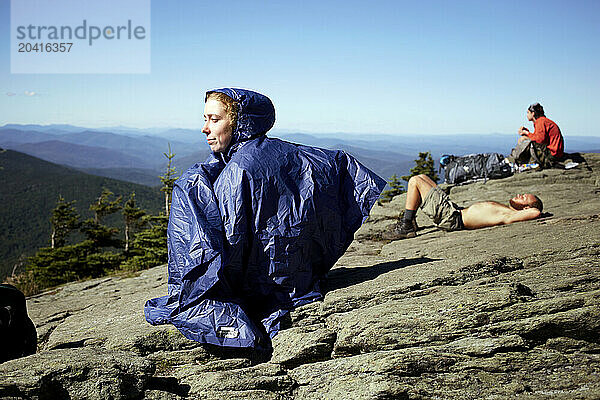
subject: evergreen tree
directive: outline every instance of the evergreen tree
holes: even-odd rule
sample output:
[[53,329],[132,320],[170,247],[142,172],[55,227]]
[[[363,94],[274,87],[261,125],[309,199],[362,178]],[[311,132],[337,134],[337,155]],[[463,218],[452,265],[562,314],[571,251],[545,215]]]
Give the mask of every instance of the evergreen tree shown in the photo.
[[168,145],[168,153],[163,153],[167,160],[167,165],[166,170],[164,175],[158,176],[163,185],[160,190],[165,193],[165,212],[168,217],[170,211],[171,197],[174,183],[177,179],[176,170],[172,165],[172,159],[176,156],[171,152],[170,143]]
[[124,218],[125,226],[125,252],[129,251],[130,243],[130,237],[132,233],[139,229],[143,227],[142,218],[145,214],[145,211],[136,206],[135,199],[135,193],[132,193],[127,201],[124,205],[122,213]]
[[[94,212],[94,217],[80,223],[79,216],[73,207],[74,201],[68,203],[60,196],[51,218],[53,226],[53,247],[40,248],[34,256],[27,258],[25,269],[22,273],[10,276],[10,281],[30,296],[44,289],[74,280],[102,276],[119,268],[124,263],[126,254],[131,257],[128,261],[131,269],[140,269],[166,263],[167,257],[166,233],[168,217],[163,214],[156,216],[147,215],[136,205],[134,192],[123,207],[121,206],[122,196],[115,197],[109,189],[103,189],[102,193],[95,202],[90,205],[90,210]],[[124,242],[117,238],[118,229],[103,224],[104,218],[121,210],[125,221],[128,248],[126,253],[106,249],[111,247],[122,250]],[[69,233],[78,227],[88,238],[78,244],[66,245],[66,239]],[[148,225],[150,227],[132,237],[132,233]]]
[[167,165],[165,174],[159,177],[164,186],[160,189],[165,193],[165,212],[156,216],[150,215],[142,215],[139,221],[140,226],[148,226],[148,228],[142,230],[136,234],[128,248],[127,255],[130,257],[121,264],[121,268],[132,271],[142,270],[166,263],[168,259],[167,236],[167,230],[173,186],[178,177],[175,169],[172,165],[172,161],[175,155],[171,151],[169,143],[168,153],[163,153],[167,160]]
[[51,242],[51,248],[61,247],[65,245],[68,234],[74,230],[79,228],[80,225],[79,216],[74,206],[75,200],[69,202],[65,202],[65,199],[60,195],[56,206],[52,211],[50,221],[52,225]]
[[118,212],[121,208],[122,195],[113,200],[108,199],[114,194],[108,189],[103,187],[103,190],[96,202],[91,204],[89,208],[94,212],[94,220],[98,225],[105,216]]
[[122,260],[121,254],[106,252],[102,253],[98,252],[94,242],[90,240],[85,241],[72,245],[67,245],[53,249],[48,247],[42,248],[33,256],[28,259],[28,264],[24,276],[33,281],[36,289],[40,290],[75,280],[91,277],[98,277],[118,268]]
[[410,175],[402,176],[402,179],[408,182],[408,181],[412,176],[416,176],[422,174],[429,176],[436,183],[439,179],[436,173],[435,164],[430,152],[419,152],[419,158],[415,160],[415,167],[411,168]]
[[90,210],[94,211],[94,217],[84,221],[80,230],[87,236],[87,240],[80,244],[90,243],[84,247],[86,251],[80,254],[80,258],[76,260],[71,260],[76,268],[77,274],[77,278],[102,276],[112,270],[118,269],[124,258],[122,254],[109,251],[106,248],[122,249],[124,245],[123,241],[116,236],[120,232],[117,228],[108,226],[103,224],[104,218],[121,210],[122,195],[116,198],[112,198],[114,194],[105,187],[96,202],[90,205]]
[[396,174],[393,174],[390,179],[388,183],[391,188],[382,192],[380,198],[380,202],[387,202],[391,201],[394,196],[399,195],[405,192],[404,186],[398,178]]
[[141,221],[150,227],[137,233],[133,239],[128,253],[134,255],[122,263],[121,268],[132,271],[142,270],[166,263],[168,258],[167,245],[167,234],[168,216],[161,214],[157,216],[149,215],[144,216]]
[[98,252],[102,248],[112,247],[117,248],[121,248],[125,245],[122,240],[115,236],[120,232],[117,228],[95,223],[94,219],[88,219],[83,222],[80,229],[86,236],[88,240],[91,240]]
[[94,212],[94,218],[88,219],[82,223],[81,230],[94,244],[97,249],[108,247],[122,248],[123,244],[121,240],[115,237],[119,232],[117,228],[107,226],[102,224],[103,219],[108,215],[118,212],[122,207],[120,204],[122,200],[122,195],[113,200],[109,199],[114,194],[109,190],[104,188],[102,193],[99,197],[96,202],[91,204],[89,208]]
[[42,248],[33,256],[28,259],[27,271],[31,272],[32,277],[36,284],[40,290],[63,283],[78,279],[86,275],[82,273],[86,268],[85,263],[87,255],[93,253],[93,243],[87,239],[86,241],[73,245],[69,245],[56,248]]

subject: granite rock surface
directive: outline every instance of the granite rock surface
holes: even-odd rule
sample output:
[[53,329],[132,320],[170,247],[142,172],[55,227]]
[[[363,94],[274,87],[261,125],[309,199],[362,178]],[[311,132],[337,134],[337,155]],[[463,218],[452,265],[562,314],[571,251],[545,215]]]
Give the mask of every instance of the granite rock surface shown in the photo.
[[110,277],[68,284],[28,299],[28,311],[38,330],[39,350],[34,355],[0,364],[0,398],[13,399],[410,399],[600,399],[600,154],[585,154],[589,169],[527,171],[509,178],[448,188],[453,201],[465,206],[481,200],[507,201],[513,194],[531,192],[542,197],[547,214],[537,220],[471,231],[445,232],[437,230],[425,216],[417,214],[418,237],[390,242],[381,240],[381,234],[392,227],[404,205],[404,194],[372,210],[371,216],[355,236],[355,241],[329,274],[324,301],[305,306],[291,312],[291,326],[273,339],[273,354],[206,348],[186,339],[173,326],[150,326],[143,317],[144,301],[167,293],[166,265],[150,269],[134,277]]

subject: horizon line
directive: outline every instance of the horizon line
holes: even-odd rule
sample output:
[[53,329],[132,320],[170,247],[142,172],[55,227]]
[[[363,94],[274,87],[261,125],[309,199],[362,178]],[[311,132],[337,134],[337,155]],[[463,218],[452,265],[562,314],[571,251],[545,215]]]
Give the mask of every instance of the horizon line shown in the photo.
[[[66,126],[76,128],[82,128],[88,130],[109,130],[113,129],[139,131],[153,131],[157,132],[171,130],[187,130],[200,132],[201,128],[190,128],[171,126],[159,127],[161,126],[153,126],[142,128],[133,126],[119,125],[94,127],[70,124],[66,123],[51,123],[47,124],[37,123],[12,123],[8,122],[0,126],[0,128],[4,128],[8,126],[26,126],[28,125],[49,128],[55,126]],[[341,131],[323,132],[308,131],[285,128],[276,128],[271,129],[269,132],[273,133],[288,134],[325,135],[350,135],[354,136],[363,135],[390,136],[394,137],[403,136],[414,136],[418,134],[414,133],[392,133],[370,132],[345,132]],[[467,133],[468,132],[458,133],[426,133],[420,132],[417,136],[457,136],[464,135],[469,136],[482,135],[495,136],[499,135],[504,136],[516,136],[517,134],[494,132],[483,133],[479,132]],[[600,138],[600,135],[569,134],[562,136],[575,137],[579,137]]]

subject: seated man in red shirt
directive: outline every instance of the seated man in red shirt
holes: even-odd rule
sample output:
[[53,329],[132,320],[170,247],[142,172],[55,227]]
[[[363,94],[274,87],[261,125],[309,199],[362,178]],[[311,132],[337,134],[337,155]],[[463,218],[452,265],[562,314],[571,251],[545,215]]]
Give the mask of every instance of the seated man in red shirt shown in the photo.
[[447,194],[437,186],[435,182],[426,175],[412,176],[408,183],[408,189],[403,220],[396,225],[392,230],[386,232],[382,235],[383,239],[394,240],[416,237],[416,225],[414,218],[419,207],[431,219],[438,228],[448,231],[452,231],[464,229],[474,229],[507,224],[534,219],[540,216],[543,208],[542,201],[536,196],[532,194],[520,194],[510,199],[508,206],[492,201],[478,202],[466,208],[460,207],[451,201]]
[[[562,158],[564,153],[564,141],[560,130],[557,124],[545,116],[543,107],[538,102],[528,106],[527,115],[528,120],[534,122],[534,132],[530,132],[526,127],[521,126],[518,132],[521,136],[518,142],[517,148],[513,152],[513,156],[517,162],[526,163],[531,161],[539,163],[544,168],[550,167]],[[529,149],[531,143],[533,147],[531,153],[535,154],[532,160],[528,160],[530,152],[524,151]]]

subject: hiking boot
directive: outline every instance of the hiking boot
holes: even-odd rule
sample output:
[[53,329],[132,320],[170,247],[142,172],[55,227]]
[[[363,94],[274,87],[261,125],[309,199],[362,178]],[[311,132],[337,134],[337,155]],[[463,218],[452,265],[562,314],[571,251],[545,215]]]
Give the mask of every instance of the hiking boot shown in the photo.
[[417,232],[419,229],[418,224],[417,226],[416,218],[413,218],[412,221],[412,225],[415,232]]
[[409,238],[416,237],[416,230],[414,220],[408,222],[403,220],[395,225],[393,229],[382,234],[382,238],[386,240],[396,240]]

